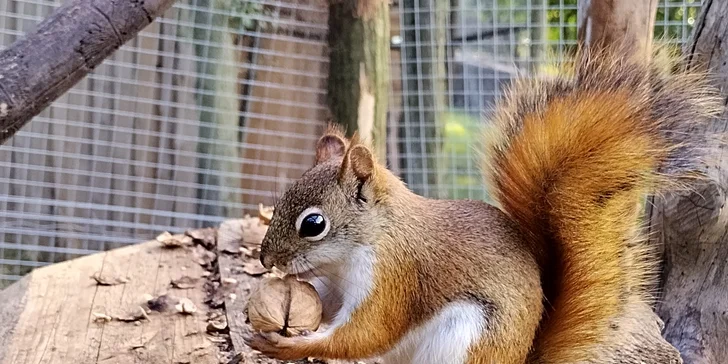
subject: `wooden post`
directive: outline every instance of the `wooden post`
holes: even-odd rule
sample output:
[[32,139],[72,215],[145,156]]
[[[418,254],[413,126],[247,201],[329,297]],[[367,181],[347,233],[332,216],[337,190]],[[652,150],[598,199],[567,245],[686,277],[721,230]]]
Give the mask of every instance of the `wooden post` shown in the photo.
[[174,0],[75,0],[61,7],[39,25],[35,31],[0,53],[0,144],[4,142],[29,121],[74,85],[118,48],[133,37],[171,6]]
[[645,59],[649,59],[651,55],[653,32],[658,0],[580,0],[578,4],[578,39],[580,44],[586,47],[600,47],[625,41],[626,46],[632,48],[632,52],[636,55],[642,55]]
[[381,0],[341,0],[332,2],[330,6],[329,29],[330,60],[328,86],[328,104],[334,120],[345,126],[350,136],[356,130],[364,138],[371,142],[376,155],[384,162],[386,155],[386,128],[389,82],[390,43],[389,32],[389,3]]
[[[665,322],[664,337],[681,351],[685,363],[723,363],[728,357],[728,233],[728,212],[725,208],[728,192],[728,156],[725,141],[716,141],[711,150],[713,158],[707,161],[706,169],[709,179],[692,190],[668,195],[655,201],[653,212],[653,230],[660,232],[654,236],[664,248],[663,287],[658,312]],[[702,12],[695,25],[692,37],[684,49],[690,67],[708,67],[722,93],[725,104],[728,99],[728,48],[725,44],[725,35],[728,30],[728,2],[708,0],[703,2]],[[721,118],[703,130],[693,132],[712,134],[719,130],[724,133],[728,125],[728,112],[724,112]]]

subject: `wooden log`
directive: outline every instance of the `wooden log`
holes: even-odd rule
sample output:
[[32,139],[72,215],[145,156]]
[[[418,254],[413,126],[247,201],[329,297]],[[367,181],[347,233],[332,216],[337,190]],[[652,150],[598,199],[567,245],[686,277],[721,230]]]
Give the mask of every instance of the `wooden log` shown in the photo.
[[[664,247],[664,257],[662,297],[659,301],[658,312],[665,322],[664,336],[680,351],[685,363],[724,363],[728,357],[728,244],[728,212],[725,208],[728,192],[728,161],[725,141],[712,141],[710,147],[712,158],[708,159],[705,171],[709,178],[691,190],[667,195],[660,199],[655,199],[652,221],[656,243]],[[701,14],[695,25],[691,40],[686,45],[684,51],[690,67],[710,68],[715,84],[722,90],[724,104],[728,103],[728,48],[725,43],[725,36],[728,32],[728,2],[709,0],[703,2]],[[724,111],[723,115],[712,124],[692,132],[708,134],[724,133],[728,126],[728,112]]]
[[[166,235],[156,240],[37,269],[13,285],[0,292],[0,363],[7,364],[118,364],[136,363],[143,364],[171,363],[180,364],[284,364],[324,363],[320,360],[278,361],[264,357],[244,344],[242,336],[251,332],[246,313],[247,299],[251,291],[262,277],[280,273],[266,271],[259,262],[256,251],[267,229],[260,219],[247,217],[243,219],[226,221],[220,227],[191,231],[183,235]],[[181,313],[177,307],[186,298],[197,308],[192,314]],[[164,247],[162,242],[181,243],[176,248]],[[165,297],[167,303],[163,305],[158,297]],[[345,362],[326,361],[331,364]]]
[[380,0],[344,0],[331,2],[329,20],[329,41],[330,57],[328,87],[328,104],[334,120],[345,126],[349,135],[358,130],[363,139],[370,141],[376,155],[384,162],[386,157],[387,112],[389,89],[390,36],[389,31],[390,23],[388,2]]
[[0,143],[3,143],[30,120],[73,86],[124,43],[131,39],[173,4],[174,0],[74,0],[60,7],[38,26],[36,30],[0,53]]
[[[201,363],[217,364],[221,349],[207,334],[208,316],[215,310],[204,303],[207,293],[205,289],[204,267],[199,264],[192,248],[165,249],[156,240],[37,269],[18,282],[0,293],[0,362],[8,364],[43,363],[65,364],[74,363]],[[157,297],[167,293],[172,300],[171,309],[160,312],[148,311],[145,295]],[[180,314],[173,308],[175,297],[188,299],[199,309],[193,315]],[[196,279],[191,288],[175,290],[169,283],[185,276]]]

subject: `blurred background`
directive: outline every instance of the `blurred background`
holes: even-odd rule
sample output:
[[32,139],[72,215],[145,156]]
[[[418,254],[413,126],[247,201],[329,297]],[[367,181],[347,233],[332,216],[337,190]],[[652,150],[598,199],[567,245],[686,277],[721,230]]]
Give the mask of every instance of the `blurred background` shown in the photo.
[[[14,136],[0,148],[0,289],[36,267],[153,238],[162,231],[180,232],[193,227],[213,226],[224,220],[257,211],[258,203],[268,204],[313,163],[313,147],[327,120],[326,87],[329,61],[327,43],[329,5],[323,0],[179,0],[176,5]],[[538,77],[554,73],[548,62],[570,55],[576,45],[577,0],[394,0],[390,3],[391,33],[391,78],[387,128],[387,164],[417,192],[430,197],[488,199],[482,186],[474,147],[491,105],[516,74]],[[0,50],[32,29],[63,2],[56,0],[0,0]],[[690,35],[702,2],[698,0],[660,0],[654,37],[677,52]]]

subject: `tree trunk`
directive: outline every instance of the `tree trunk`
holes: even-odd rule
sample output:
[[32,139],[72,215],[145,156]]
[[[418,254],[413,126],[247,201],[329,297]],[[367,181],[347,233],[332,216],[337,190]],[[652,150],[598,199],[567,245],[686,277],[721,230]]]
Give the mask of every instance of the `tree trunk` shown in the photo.
[[[681,351],[685,363],[724,363],[728,357],[728,262],[728,212],[725,208],[728,182],[728,161],[725,143],[716,141],[711,150],[713,158],[707,161],[706,169],[709,179],[692,190],[668,195],[661,199],[656,199],[652,212],[653,230],[660,232],[654,236],[658,244],[664,246],[663,294],[657,311],[666,323],[664,336]],[[724,104],[728,101],[728,48],[724,44],[725,36],[728,32],[728,2],[708,0],[703,3],[702,13],[695,25],[694,34],[684,50],[691,67],[708,67],[722,93]],[[717,131],[724,133],[728,127],[728,113],[724,113],[713,125],[693,132],[711,134]]]
[[0,130],[0,144],[4,142],[35,116],[73,86],[123,44],[129,40],[171,6],[175,0],[75,0],[61,7],[39,25],[35,31],[0,53]]
[[389,3],[381,0],[343,0],[330,2],[329,33],[330,59],[328,85],[328,103],[334,120],[345,126],[349,135],[358,130],[361,137],[371,142],[375,153],[381,161],[386,161],[386,129],[389,81],[390,44],[389,31]]
[[657,5],[658,0],[580,0],[578,6],[578,35],[579,43],[587,47],[600,47],[624,41],[626,46],[631,47],[631,51],[637,55],[641,54],[646,59],[650,58]]

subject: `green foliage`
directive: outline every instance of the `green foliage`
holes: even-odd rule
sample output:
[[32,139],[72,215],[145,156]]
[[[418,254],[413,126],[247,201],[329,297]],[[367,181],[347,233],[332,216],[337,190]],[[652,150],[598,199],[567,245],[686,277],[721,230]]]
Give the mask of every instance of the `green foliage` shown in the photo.
[[467,114],[455,112],[449,112],[442,115],[443,124],[442,133],[443,141],[442,146],[441,159],[438,163],[439,181],[443,192],[447,198],[456,199],[472,199],[487,200],[487,195],[483,188],[483,181],[479,172],[477,159],[474,152],[477,144],[481,142],[483,124],[480,118]]

